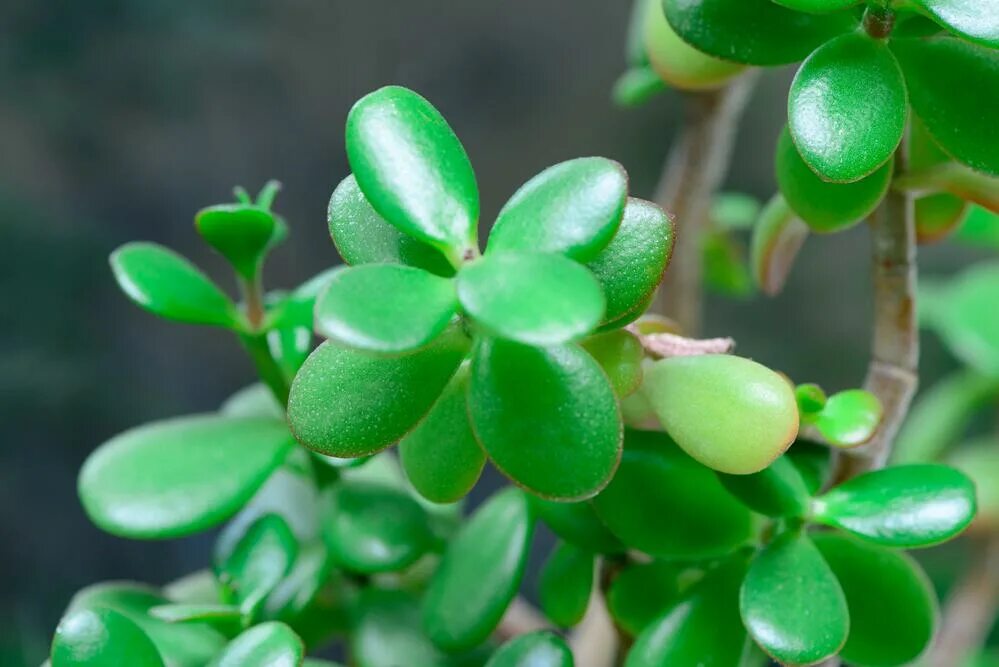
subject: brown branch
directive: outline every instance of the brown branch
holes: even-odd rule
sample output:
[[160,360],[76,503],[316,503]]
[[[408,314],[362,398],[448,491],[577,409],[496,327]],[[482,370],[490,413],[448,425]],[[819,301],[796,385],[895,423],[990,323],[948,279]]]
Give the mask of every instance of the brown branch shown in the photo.
[[551,628],[550,624],[547,620],[537,609],[521,596],[517,596],[510,604],[494,633],[499,640],[505,641],[519,635]]
[[695,339],[668,333],[640,334],[634,326],[627,329],[636,336],[644,349],[650,356],[661,358],[710,354],[728,354],[735,348],[735,341],[729,337],[725,337],[702,339]]
[[669,316],[676,320],[687,334],[696,336],[701,327],[703,266],[701,242],[708,220],[712,197],[721,185],[730,163],[737,126],[759,74],[758,70],[750,70],[718,90],[684,93],[684,124],[669,154],[653,200],[676,216],[678,231],[672,261],[651,311]]

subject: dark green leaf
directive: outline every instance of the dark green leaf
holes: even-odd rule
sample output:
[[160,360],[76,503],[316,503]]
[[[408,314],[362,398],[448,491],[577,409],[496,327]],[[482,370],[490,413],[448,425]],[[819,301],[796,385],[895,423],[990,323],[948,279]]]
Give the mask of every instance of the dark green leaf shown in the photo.
[[789,458],[781,456],[762,471],[748,475],[730,475],[718,472],[718,477],[726,489],[754,511],[770,516],[804,516],[809,508],[810,494],[802,476]]
[[235,204],[227,204],[209,207],[199,211],[195,218],[196,228],[205,241],[223,255],[241,277],[246,280],[253,280],[257,274],[265,254],[275,241],[275,237],[283,227],[269,210],[258,206]]
[[135,242],[122,245],[110,255],[111,268],[120,287],[132,301],[148,311],[171,320],[236,329],[241,327],[240,317],[233,302],[205,275],[186,259],[166,248],[152,243]]
[[621,449],[621,418],[613,390],[597,363],[579,347],[571,345],[536,348],[493,339],[481,339],[473,356],[469,397],[469,412],[476,436],[496,466],[518,484],[544,497],[566,500],[577,500],[591,497],[607,484],[616,469]]
[[883,412],[881,404],[873,394],[864,390],[855,389],[840,392],[829,397],[823,409],[817,416],[814,423],[819,432],[833,445],[841,447],[855,447],[870,440],[879,427]]
[[[860,32],[839,36],[819,48],[802,64],[791,86],[788,103],[788,127],[802,160],[824,180],[851,184],[873,173],[890,159],[902,137],[907,115],[905,82],[900,67],[886,44]],[[862,191],[853,189],[847,194],[861,201],[850,207],[850,216],[872,207],[871,200],[879,200],[891,172],[880,176]],[[795,202],[789,198],[789,203],[795,208]]]
[[754,558],[740,590],[740,612],[745,626],[755,641],[770,655],[781,662],[796,665],[810,665],[835,655],[846,642],[850,620],[844,593],[831,569],[813,543],[803,534],[791,530],[780,535]]
[[455,266],[469,253],[476,253],[476,228],[479,212],[479,196],[474,173],[465,150],[441,114],[425,99],[411,90],[396,86],[387,86],[365,96],[355,104],[348,115],[346,127],[346,145],[349,162],[360,189],[372,206],[383,218],[403,232],[442,251]]
[[859,4],[864,0],[774,0],[779,4],[794,10],[811,13],[826,13],[836,11]]
[[750,259],[752,273],[760,290],[769,296],[774,296],[782,290],[799,250],[809,233],[809,228],[794,214],[781,194],[777,194],[765,206],[754,229],[750,249]]
[[506,643],[497,650],[486,665],[486,667],[573,667],[574,663],[572,653],[563,639],[551,632],[543,631],[538,631],[518,636]]
[[539,603],[546,616],[557,626],[566,627],[574,626],[581,621],[588,607],[594,578],[595,557],[593,553],[560,541],[555,547],[540,571],[538,589]]
[[297,439],[308,447],[324,454],[346,458],[368,455],[389,446],[407,433],[427,413],[458,367],[467,352],[469,342],[458,329],[450,329],[425,348],[401,357],[385,357],[344,347],[328,341],[319,346],[306,361],[292,385],[288,408],[288,421]]
[[241,610],[247,617],[252,617],[263,603],[266,597],[291,569],[298,554],[298,543],[284,519],[274,514],[267,514],[253,523],[225,561],[221,563],[218,569],[219,578],[228,598],[238,602]]
[[116,535],[140,539],[178,537],[207,529],[230,517],[244,505],[285,457],[294,443],[284,423],[275,419],[251,417],[240,418],[207,415],[179,418],[148,424],[123,433],[105,443],[88,458],[81,471],[78,486],[80,497],[89,516],[98,526]]
[[606,595],[606,602],[609,612],[617,625],[632,636],[637,636],[650,624],[676,603],[680,593],[680,579],[683,568],[675,564],[658,561],[648,563],[631,565],[622,570],[612,581]]
[[530,502],[535,513],[558,537],[583,549],[598,553],[616,554],[625,551],[624,545],[612,534],[598,517],[590,501],[571,503],[546,500],[535,496],[530,496]]
[[808,492],[813,495],[825,486],[830,475],[832,466],[832,450],[826,445],[812,442],[799,438],[792,446],[785,455],[795,465],[805,482]]
[[628,546],[658,557],[673,558],[707,558],[726,554],[749,539],[751,531],[750,512],[726,491],[712,472],[683,453],[665,434],[642,431],[628,431],[620,467],[612,482],[593,502],[598,515],[611,531]]
[[52,649],[51,659],[52,667],[109,667],[113,665],[127,665],[131,667],[163,667],[164,663],[156,647],[143,630],[127,617],[111,609],[82,609],[65,616],[57,627]]
[[298,667],[303,660],[305,651],[302,641],[289,626],[279,622],[267,622],[255,626],[243,632],[229,643],[221,654],[212,661],[208,667]]
[[513,488],[498,493],[480,507],[464,525],[448,547],[426,593],[424,601],[424,627],[432,641],[441,648],[450,651],[468,649],[485,640],[495,628],[518,589],[523,574],[533,528],[533,521],[525,494]]
[[888,546],[911,548],[929,546],[948,540],[961,532],[971,521],[975,513],[975,491],[973,482],[956,469],[944,465],[916,464],[888,468],[867,473],[843,483],[816,499],[813,504],[813,516],[816,521],[844,529],[866,540]]
[[720,87],[746,68],[742,65],[713,57],[690,46],[676,34],[664,15],[662,1],[653,0],[647,4],[644,26],[644,40],[650,64],[662,79],[670,85],[682,90],[702,90]]
[[572,159],[549,167],[523,185],[503,207],[489,236],[487,253],[497,253],[506,251],[560,253],[578,261],[586,261],[594,257],[612,239],[621,220],[627,195],[628,179],[623,167],[614,161],[598,157]]
[[935,21],[948,30],[969,40],[990,48],[999,49],[999,0],[915,0],[915,4],[924,9]]
[[617,330],[592,336],[582,341],[582,347],[596,360],[607,375],[616,394],[621,398],[634,393],[642,382],[642,362],[644,358],[644,350],[637,337],[625,330]]
[[477,324],[498,337],[533,345],[553,345],[581,337],[596,328],[604,315],[605,301],[600,285],[589,271],[579,264],[559,255],[509,252],[490,254],[462,268],[457,277],[457,293],[462,307]]

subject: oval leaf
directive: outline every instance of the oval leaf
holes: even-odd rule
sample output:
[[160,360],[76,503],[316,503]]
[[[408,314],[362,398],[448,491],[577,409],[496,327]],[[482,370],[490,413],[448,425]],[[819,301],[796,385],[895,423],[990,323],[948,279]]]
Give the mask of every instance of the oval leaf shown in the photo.
[[578,346],[536,348],[498,340],[485,339],[478,342],[472,362],[469,409],[472,424],[478,439],[496,466],[518,484],[544,497],[568,500],[584,499],[595,494],[607,484],[616,469],[621,449],[621,420],[613,389],[595,361]]
[[856,389],[840,392],[829,397],[824,407],[815,420],[815,426],[819,431],[831,444],[841,447],[854,447],[863,444],[871,439],[879,427],[883,412],[880,402],[873,394],[864,390]]
[[52,667],[104,667],[112,665],[128,665],[132,667],[163,667],[164,663],[156,647],[146,634],[131,620],[119,613],[109,609],[82,609],[66,616],[58,625],[53,642],[51,657]]
[[230,642],[221,654],[210,663],[208,667],[299,667],[304,657],[304,647],[301,640],[289,626],[279,622],[266,622],[255,626],[243,632]]
[[630,68],[617,79],[612,90],[612,99],[615,104],[624,107],[636,107],[644,104],[657,95],[668,89],[657,72],[646,65],[644,66]]
[[199,211],[195,218],[195,226],[205,241],[223,255],[243,279],[252,280],[259,270],[264,255],[275,240],[275,235],[284,233],[283,224],[280,228],[273,213],[262,207],[237,204],[228,204],[209,207]]
[[768,516],[803,516],[807,513],[811,497],[804,478],[789,458],[781,456],[769,466],[760,472],[748,475],[730,475],[718,472],[718,477],[725,488],[751,509]]
[[636,336],[626,330],[617,330],[589,337],[582,342],[582,346],[600,365],[610,380],[616,394],[622,398],[635,392],[642,382],[642,363],[644,359],[644,349]]
[[499,648],[486,664],[486,667],[573,667],[574,663],[572,653],[563,639],[551,632],[545,630],[521,635],[512,639]]
[[782,195],[776,194],[762,210],[753,232],[750,250],[751,271],[760,290],[769,296],[776,296],[782,289],[799,251],[809,233],[809,228],[793,212]]
[[144,425],[112,438],[90,456],[81,470],[78,486],[81,499],[88,516],[101,528],[116,535],[140,539],[179,537],[207,529],[230,517],[244,505],[285,457],[294,444],[285,424],[278,420],[252,417],[240,418],[207,415],[180,418]]
[[[788,110],[789,130],[800,155],[806,164],[826,181],[851,183],[871,174],[888,161],[899,144],[907,120],[906,89],[900,67],[886,44],[858,32],[841,36],[820,47],[804,62],[795,77],[789,93]],[[881,186],[879,180],[871,190]]]
[[468,252],[475,252],[479,197],[475,176],[465,150],[441,114],[425,99],[413,91],[397,86],[387,86],[365,96],[349,112],[346,125],[346,145],[348,160],[361,190],[373,207],[383,218],[403,232],[440,250],[456,265]]
[[745,69],[744,65],[712,57],[690,46],[678,36],[664,16],[662,2],[655,0],[647,1],[644,22],[644,41],[650,64],[661,78],[670,85],[682,90],[708,90],[720,87]]
[[625,551],[624,545],[612,534],[598,517],[590,501],[572,503],[551,501],[533,495],[529,498],[533,509],[539,518],[560,538],[583,549],[597,553],[616,554]]
[[290,570],[297,556],[298,544],[287,523],[279,515],[269,514],[255,521],[236,545],[232,553],[219,568],[219,579],[226,593],[240,603],[241,610],[248,616],[252,616],[267,596]]
[[475,322],[498,337],[533,345],[552,345],[578,338],[593,330],[604,316],[605,302],[600,286],[592,274],[576,262],[557,255],[542,254],[501,253],[488,255],[462,268],[457,277],[457,293],[462,307]]
[[594,554],[567,543],[558,543],[540,571],[538,589],[539,603],[546,616],[555,624],[562,627],[573,627],[581,621],[588,607],[594,578]]
[[824,13],[833,12],[860,4],[864,0],[774,0],[779,4],[797,11],[812,13]]
[[527,500],[523,493],[513,488],[498,493],[480,507],[464,525],[447,548],[425,595],[424,604],[424,627],[433,643],[448,651],[468,649],[486,639],[495,628],[518,589],[525,567],[533,526]]
[[628,181],[626,171],[616,162],[598,156],[571,160],[549,167],[523,185],[503,207],[489,236],[487,252],[520,251],[529,252],[560,253],[579,261],[585,261],[596,255],[611,239],[620,223],[626,200]]
[[[648,563],[632,565],[625,568],[614,578],[606,594],[606,605],[616,625],[632,636],[637,636],[653,621],[661,616],[676,603],[679,596],[682,567],[676,564],[658,561]],[[737,583],[732,599],[734,604],[737,593]]]
[[401,438],[427,413],[458,367],[467,352],[469,342],[456,328],[446,332],[426,348],[401,357],[387,357],[340,346],[330,341],[323,343],[310,355],[292,384],[288,407],[288,420],[296,438],[306,446],[323,454],[345,458],[352,458],[377,452]]
[[925,10],[935,21],[948,30],[969,40],[994,49],[999,48],[999,0],[914,0],[914,4]]

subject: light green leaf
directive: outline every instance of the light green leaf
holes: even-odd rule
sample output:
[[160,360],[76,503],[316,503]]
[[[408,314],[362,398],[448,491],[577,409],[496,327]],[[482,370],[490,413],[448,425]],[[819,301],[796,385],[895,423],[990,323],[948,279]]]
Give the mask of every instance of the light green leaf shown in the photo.
[[995,531],[999,526],[999,441],[995,435],[986,435],[963,444],[947,456],[947,463],[964,472],[975,484],[978,511],[972,528],[981,528],[985,530]]
[[914,0],[915,4],[925,10],[935,21],[948,30],[969,40],[990,48],[999,49],[999,0]]
[[644,104],[657,95],[665,91],[667,87],[657,72],[650,67],[646,65],[628,69],[616,80],[612,92],[612,98],[615,104],[624,107],[636,107]]
[[111,609],[81,609],[64,617],[56,630],[51,657],[52,667],[108,667],[112,665],[127,665],[131,667],[163,667],[164,663],[156,647],[143,630],[127,617]]
[[238,627],[242,617],[242,613],[239,607],[234,605],[202,603],[198,604],[183,603],[185,604],[169,604],[152,607],[148,612],[154,617],[170,623],[181,623],[202,622],[222,628]]
[[273,513],[260,518],[252,524],[227,558],[218,566],[218,574],[226,599],[237,601],[245,617],[252,618],[268,595],[291,569],[298,554],[298,543],[284,519]]
[[499,648],[486,664],[486,667],[573,667],[574,663],[572,654],[568,646],[562,638],[549,631],[538,631],[521,635],[512,639]]
[[978,206],[972,206],[966,218],[958,229],[954,239],[964,244],[994,250],[999,249],[999,215]]
[[678,36],[664,16],[662,1],[653,0],[647,4],[644,26],[644,41],[650,65],[666,83],[681,90],[708,90],[720,87],[744,70],[746,66],[710,56],[690,46]]
[[561,627],[571,627],[577,625],[585,615],[589,602],[594,580],[595,557],[593,553],[560,541],[550,554],[539,574],[538,592],[540,608],[553,623]]
[[816,416],[814,424],[821,434],[833,445],[846,448],[858,446],[870,440],[877,430],[881,422],[883,411],[880,401],[872,394],[864,390],[856,389],[839,392],[829,397],[821,412]]
[[305,651],[302,641],[289,626],[279,622],[266,622],[255,626],[243,632],[229,643],[221,654],[212,661],[208,667],[298,667],[303,660]]
[[643,371],[644,350],[638,338],[627,330],[616,330],[605,333],[597,334],[584,340],[581,345],[600,365],[609,378],[616,394],[622,398],[635,392],[641,384]]

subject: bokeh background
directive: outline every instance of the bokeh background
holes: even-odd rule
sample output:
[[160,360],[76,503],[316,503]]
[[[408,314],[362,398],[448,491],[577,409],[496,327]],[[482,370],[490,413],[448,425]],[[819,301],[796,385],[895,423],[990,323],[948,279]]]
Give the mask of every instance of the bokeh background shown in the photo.
[[[37,665],[46,652],[51,631],[71,593],[90,582],[127,577],[159,584],[206,564],[211,536],[164,542],[133,542],[110,537],[89,524],[75,496],[76,473],[86,455],[110,435],[147,420],[212,409],[251,378],[251,368],[229,334],[213,330],[171,325],[138,310],[117,292],[105,259],[114,247],[133,238],[161,242],[185,254],[221,281],[229,279],[221,260],[197,240],[191,221],[197,208],[229,199],[233,184],[255,191],[269,177],[285,183],[276,207],[292,225],[292,235],[268,265],[266,280],[271,287],[291,287],[339,260],[326,233],[325,206],[333,187],[347,172],[342,129],[348,108],[359,96],[389,82],[413,87],[437,105],[459,133],[478,171],[484,221],[491,219],[518,185],[545,166],[575,156],[600,154],[622,161],[631,174],[633,195],[650,196],[680,117],[679,97],[671,92],[636,110],[614,109],[608,91],[623,67],[623,43],[630,3],[626,0],[537,0],[500,3],[462,0],[250,0],[190,3],[156,0],[3,0],[0,11],[0,666]],[[706,334],[735,336],[740,353],[832,390],[858,385],[866,363],[870,309],[867,232],[862,226],[842,235],[810,239],[783,295],[776,299],[710,300]],[[768,71],[755,93],[739,136],[726,188],[768,198],[774,189],[772,146],[783,122],[790,70]],[[924,273],[946,275],[980,255],[951,245],[920,250]],[[922,366],[926,384],[955,365],[935,339],[926,336]]]

